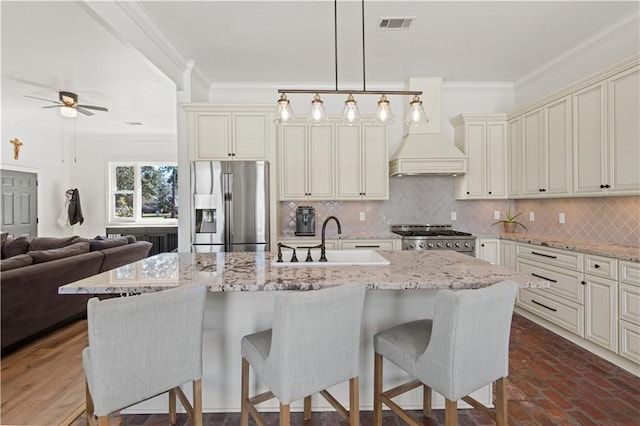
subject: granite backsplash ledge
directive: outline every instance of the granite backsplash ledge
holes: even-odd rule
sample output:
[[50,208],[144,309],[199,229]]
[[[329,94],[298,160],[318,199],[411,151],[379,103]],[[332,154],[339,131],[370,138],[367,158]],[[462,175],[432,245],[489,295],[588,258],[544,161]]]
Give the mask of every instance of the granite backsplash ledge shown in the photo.
[[[310,201],[280,202],[279,229],[283,237],[295,236],[295,211],[298,206],[313,206],[316,211],[316,233],[319,237],[322,223],[326,217],[333,215],[339,218],[345,233],[372,234],[388,233],[392,224],[414,223],[423,224],[452,224],[454,229],[480,235],[493,235],[502,233],[502,228],[494,225],[494,211],[500,211],[503,216],[506,209],[511,206],[513,211],[523,212],[519,219],[526,225],[530,233],[570,237],[585,240],[640,248],[640,196],[511,200],[454,200],[454,178],[450,176],[405,176],[390,178],[389,182],[390,198],[384,201],[334,201],[314,202]],[[565,224],[559,224],[559,213],[565,213]],[[529,222],[529,212],[534,212],[535,221]],[[365,221],[360,220],[360,212],[365,213]],[[456,213],[456,221],[451,220],[452,211]]]

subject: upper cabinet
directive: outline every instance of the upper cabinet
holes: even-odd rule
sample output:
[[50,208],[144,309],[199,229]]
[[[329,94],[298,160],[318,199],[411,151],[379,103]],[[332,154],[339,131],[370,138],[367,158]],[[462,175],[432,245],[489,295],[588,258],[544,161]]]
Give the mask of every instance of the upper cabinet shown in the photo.
[[573,95],[574,115],[574,191],[576,195],[615,195],[638,194],[640,190],[640,174],[638,166],[640,162],[640,127],[638,127],[640,82],[640,70],[638,66],[580,90]]
[[305,124],[291,124],[284,126],[279,132],[279,160],[280,200],[325,200],[334,198],[334,129],[332,125],[309,126]]
[[388,168],[387,127],[365,123],[358,126],[336,126],[337,137],[336,144],[336,162],[337,180],[336,199],[341,200],[384,200],[388,199]]
[[455,130],[455,143],[468,157],[468,173],[455,177],[455,195],[457,199],[476,199],[507,198],[507,131],[506,114],[462,114],[451,120]]
[[189,130],[190,160],[240,161],[245,160],[268,160],[271,144],[274,136],[273,113],[272,108],[244,106],[224,106],[205,104],[189,104],[184,106],[189,115]]

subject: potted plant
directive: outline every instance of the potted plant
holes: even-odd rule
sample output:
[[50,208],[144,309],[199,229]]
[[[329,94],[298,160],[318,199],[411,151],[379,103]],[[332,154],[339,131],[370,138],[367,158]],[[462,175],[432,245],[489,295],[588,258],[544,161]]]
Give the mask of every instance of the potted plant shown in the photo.
[[492,226],[499,223],[503,223],[505,233],[514,233],[515,231],[516,225],[520,225],[526,230],[527,230],[526,226],[516,220],[516,218],[522,214],[522,212],[517,213],[513,215],[510,210],[510,205],[506,211],[504,220],[499,220],[493,223]]

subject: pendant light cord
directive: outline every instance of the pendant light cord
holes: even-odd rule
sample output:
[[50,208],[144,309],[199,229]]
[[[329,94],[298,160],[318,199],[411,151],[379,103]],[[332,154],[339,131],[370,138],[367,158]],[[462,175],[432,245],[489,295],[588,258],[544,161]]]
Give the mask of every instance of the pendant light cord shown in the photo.
[[364,0],[362,0],[361,4],[362,26],[362,56],[363,78],[363,91],[366,91],[366,77],[365,54],[365,27],[364,4]]
[[337,49],[338,51],[337,30],[337,0],[334,0],[334,52],[335,74],[335,90],[338,91],[338,56]]

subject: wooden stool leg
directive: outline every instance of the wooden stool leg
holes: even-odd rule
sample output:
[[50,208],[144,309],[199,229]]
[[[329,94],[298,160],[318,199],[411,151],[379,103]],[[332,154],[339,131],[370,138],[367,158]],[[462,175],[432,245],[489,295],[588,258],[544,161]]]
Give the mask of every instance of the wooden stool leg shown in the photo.
[[202,403],[202,386],[201,379],[193,381],[193,387],[192,385],[193,393],[193,419],[192,419],[194,426],[202,426],[203,422]]
[[304,420],[310,420],[312,416],[311,405],[312,399],[311,401],[311,396],[308,396],[304,398]]
[[458,426],[457,415],[457,401],[452,401],[445,398],[445,426]]
[[382,393],[382,386],[383,364],[383,357],[376,352],[374,360],[374,403],[373,422],[373,426],[382,426],[382,402],[380,396]]
[[431,416],[432,396],[431,388],[425,385],[423,385],[423,412],[425,416],[429,417]]
[[108,426],[108,416],[99,416],[97,425],[100,426]]
[[354,377],[349,380],[350,403],[349,410],[349,426],[359,426],[359,377]]
[[168,391],[169,414],[169,425],[175,425],[176,423],[176,392],[175,388],[173,388]]
[[507,425],[508,414],[507,403],[508,405],[507,386],[507,379],[508,378],[504,377],[499,379],[495,382],[496,386],[496,398],[494,403],[496,411],[496,422],[498,426]]
[[242,358],[241,388],[241,409],[240,426],[248,426],[249,412],[247,402],[249,395],[249,365],[248,361],[244,358]]
[[89,389],[88,384],[85,379],[86,405],[86,415],[87,425],[92,425],[94,422],[94,406],[93,402]]
[[282,426],[290,426],[290,405],[288,404],[280,404],[280,418],[279,425]]

